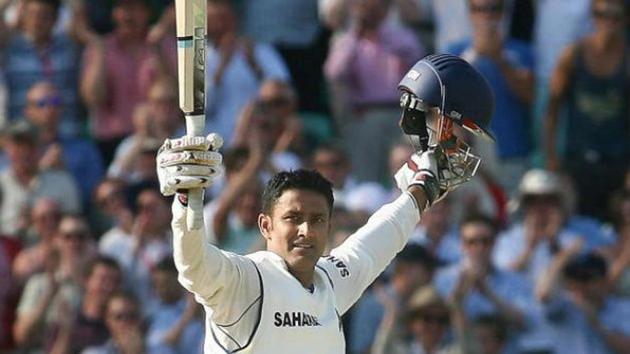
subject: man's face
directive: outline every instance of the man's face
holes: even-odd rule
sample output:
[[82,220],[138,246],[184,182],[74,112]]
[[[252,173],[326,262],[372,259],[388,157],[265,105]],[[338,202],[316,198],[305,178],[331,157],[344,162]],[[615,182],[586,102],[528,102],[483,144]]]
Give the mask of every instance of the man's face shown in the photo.
[[104,264],[97,264],[92,271],[87,280],[86,285],[86,292],[91,296],[98,296],[105,302],[119,287],[121,283],[121,274],[119,270]]
[[261,214],[259,218],[259,226],[263,235],[267,241],[267,248],[283,258],[291,271],[301,272],[312,271],[315,265],[325,248],[330,228],[330,210],[326,198],[322,195],[314,191],[306,190],[290,189],[285,191],[274,204],[271,215]]
[[113,338],[124,336],[126,334],[139,328],[141,319],[140,311],[134,303],[123,298],[118,297],[111,300],[108,305],[106,312],[106,324]]
[[34,171],[36,168],[36,164],[32,162],[37,160],[37,150],[33,141],[27,141],[14,138],[7,138],[3,146],[6,152],[12,167],[13,171]]
[[38,85],[29,90],[27,97],[27,105],[25,109],[25,114],[28,119],[40,128],[46,129],[52,127],[56,128],[60,118],[62,103],[62,99],[58,92],[52,87],[48,85]]
[[151,115],[151,119],[159,126],[167,127],[171,127],[178,124],[181,120],[178,108],[177,92],[174,87],[168,87],[164,85],[160,85],[151,89],[148,95],[149,111]]
[[388,11],[386,3],[384,0],[354,0],[354,5],[353,7],[354,15],[358,23],[362,26],[373,29],[378,27],[386,16]]
[[449,317],[447,312],[440,307],[432,306],[424,310],[413,319],[410,325],[412,334],[417,337],[422,338],[423,342],[434,344],[437,344],[441,342],[449,327]]
[[138,196],[136,205],[137,209],[136,221],[139,230],[138,232],[143,235],[159,235],[167,229],[170,218],[170,212],[168,207],[165,202],[165,199],[161,197],[157,191],[149,190],[145,190]]
[[52,200],[48,199],[38,200],[31,212],[31,220],[34,227],[40,237],[45,238],[52,236],[55,230],[57,230],[61,215],[59,204]]
[[495,239],[494,233],[491,227],[481,222],[474,222],[463,225],[460,231],[460,237],[462,244],[462,248],[468,260],[475,265],[486,265],[490,262]]
[[234,32],[236,24],[235,16],[229,6],[215,3],[209,3],[207,7],[207,23],[208,25],[207,30],[208,38],[217,40],[223,37],[227,33]]
[[343,188],[346,179],[350,171],[349,165],[344,156],[337,152],[332,150],[318,150],[313,157],[313,167],[328,180],[333,184],[334,188]]
[[57,247],[64,258],[65,256],[75,257],[80,256],[84,250],[89,236],[86,224],[79,219],[69,217],[63,219],[60,223],[55,238]]
[[470,0],[469,8],[472,26],[477,30],[486,31],[495,31],[499,30],[504,11],[503,1],[499,0]]
[[626,22],[626,12],[622,1],[618,0],[603,0],[597,1],[597,0],[593,2],[592,9],[592,15],[596,29],[600,31],[604,31],[613,34],[619,33],[624,30],[624,26]]
[[27,1],[22,18],[24,31],[37,42],[42,42],[49,38],[57,19],[57,14],[53,6],[37,1]]
[[142,35],[148,28],[150,13],[149,9],[143,4],[139,2],[133,2],[131,3],[122,4],[117,6],[113,9],[112,16],[118,32],[124,35]]
[[158,298],[162,301],[166,303],[171,303],[178,300],[181,296],[181,287],[177,280],[177,273],[172,273],[168,271],[162,270],[154,270],[151,275],[151,279],[154,291]]

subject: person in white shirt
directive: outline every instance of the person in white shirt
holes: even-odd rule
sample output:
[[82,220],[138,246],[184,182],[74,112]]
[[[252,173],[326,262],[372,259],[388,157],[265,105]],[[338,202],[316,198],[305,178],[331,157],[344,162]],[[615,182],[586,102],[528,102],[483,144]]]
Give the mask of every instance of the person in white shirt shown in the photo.
[[[220,250],[205,240],[204,227],[189,229],[187,218],[188,189],[207,187],[221,172],[222,157],[218,150],[224,142],[218,135],[206,137],[187,137],[166,141],[158,153],[157,166],[161,190],[165,196],[176,195],[173,205],[173,251],[180,282],[204,307],[206,314],[205,353],[319,353],[345,353],[345,342],[340,318],[353,304],[405,245],[423,211],[442,198],[457,185],[447,178],[453,167],[443,156],[443,147],[426,146],[421,153],[415,153],[395,175],[396,184],[403,192],[397,199],[376,211],[362,227],[327,255],[323,256],[329,238],[333,200],[331,183],[315,171],[300,170],[276,173],[263,190],[262,211],[258,217],[258,225],[268,250],[242,256]],[[474,95],[460,93],[459,97],[474,97],[476,106],[490,113],[492,104],[489,88],[464,61],[452,56],[439,56],[420,61],[401,83],[408,99],[415,91],[422,95],[422,85],[435,89],[436,84],[456,88],[462,79],[472,91],[483,91],[485,102]],[[443,96],[441,110],[453,116],[461,111],[467,114],[467,105],[449,106]],[[469,123],[480,133],[491,115],[482,112]],[[433,114],[438,110],[421,111],[427,107],[406,106],[406,112]],[[421,77],[418,73],[425,65],[434,70]],[[409,127],[411,122],[404,120],[415,118],[404,114],[401,125]],[[439,65],[441,59],[449,61],[446,65]],[[456,76],[457,82],[449,81]]]

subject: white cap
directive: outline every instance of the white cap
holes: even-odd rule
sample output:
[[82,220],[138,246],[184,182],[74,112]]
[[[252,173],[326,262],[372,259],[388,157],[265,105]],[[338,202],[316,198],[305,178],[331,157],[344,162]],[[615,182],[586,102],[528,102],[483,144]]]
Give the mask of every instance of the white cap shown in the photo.
[[556,173],[541,169],[531,169],[523,177],[519,186],[519,193],[522,195],[531,195],[562,194],[564,190],[562,184],[560,177]]
[[368,182],[360,184],[356,187],[351,189],[346,195],[344,203],[347,210],[358,212],[364,212],[372,214],[388,201],[389,196],[384,187],[377,183],[373,182]]

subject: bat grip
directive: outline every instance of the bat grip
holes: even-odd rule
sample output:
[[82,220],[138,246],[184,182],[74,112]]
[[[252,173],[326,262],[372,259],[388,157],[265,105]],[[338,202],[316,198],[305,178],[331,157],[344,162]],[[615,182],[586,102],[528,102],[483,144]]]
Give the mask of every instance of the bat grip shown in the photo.
[[[203,202],[204,192],[203,188],[196,188],[188,190],[187,224],[187,226],[189,231],[202,229],[203,225]],[[204,136],[204,123],[205,115],[193,116],[186,116],[186,130],[188,136]]]

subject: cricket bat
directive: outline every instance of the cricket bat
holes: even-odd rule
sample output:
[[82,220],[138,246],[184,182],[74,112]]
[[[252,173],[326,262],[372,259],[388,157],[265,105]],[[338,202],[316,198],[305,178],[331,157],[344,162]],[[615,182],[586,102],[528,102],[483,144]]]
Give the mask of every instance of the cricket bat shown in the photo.
[[[207,22],[207,0],[175,0],[176,16],[176,28],[178,48],[178,70],[179,106],[185,115],[186,125],[186,135],[191,136],[205,136],[205,74]],[[187,226],[189,230],[196,230],[201,228],[203,224],[203,188],[189,190],[188,195]]]

